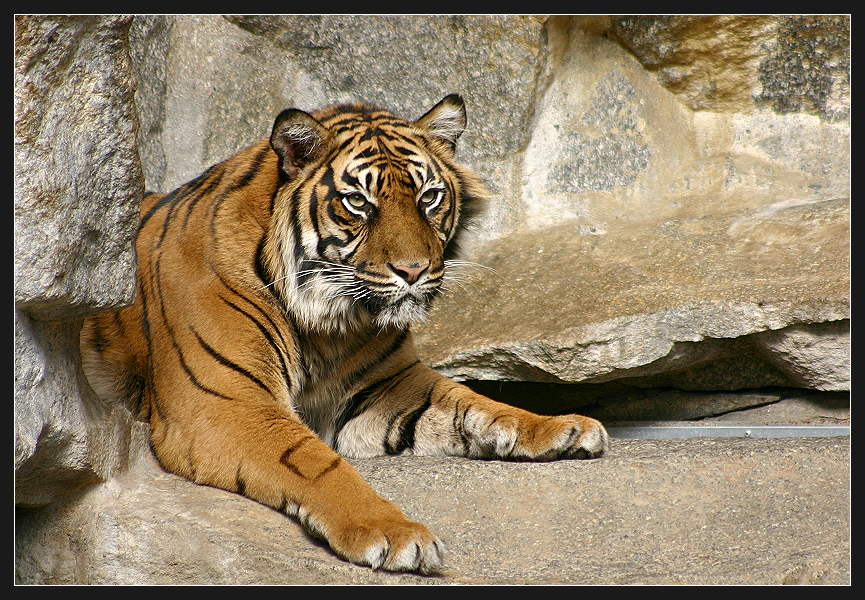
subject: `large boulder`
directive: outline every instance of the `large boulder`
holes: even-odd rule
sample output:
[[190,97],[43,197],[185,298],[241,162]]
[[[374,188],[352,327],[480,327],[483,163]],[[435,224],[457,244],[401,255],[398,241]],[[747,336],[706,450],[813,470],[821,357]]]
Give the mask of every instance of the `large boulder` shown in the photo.
[[131,303],[135,294],[135,258],[132,245],[143,183],[137,149],[137,116],[133,99],[135,84],[128,52],[127,33],[132,17],[17,16],[15,24],[15,368],[15,438],[16,504],[41,506],[86,484],[104,479],[121,467],[118,449],[128,442],[129,415],[122,407],[105,406],[91,394],[81,375],[77,341],[82,316]]
[[133,95],[135,87],[126,40],[132,17],[53,17],[19,16],[16,20],[15,89],[15,306],[43,319],[66,319],[130,303],[134,295],[134,254],[131,246],[141,190],[141,169],[136,145],[138,125]]

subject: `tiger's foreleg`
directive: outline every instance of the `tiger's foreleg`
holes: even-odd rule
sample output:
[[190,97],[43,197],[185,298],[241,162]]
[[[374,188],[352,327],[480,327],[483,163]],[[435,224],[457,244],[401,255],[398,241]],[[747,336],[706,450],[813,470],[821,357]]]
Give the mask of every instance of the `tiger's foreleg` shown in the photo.
[[350,399],[337,422],[333,446],[345,456],[362,457],[406,452],[421,455],[452,455],[476,458],[496,458],[516,460],[545,461],[572,458],[593,458],[602,455],[608,449],[608,435],[600,422],[588,417],[577,415],[543,416],[498,402],[476,393],[466,386],[453,381],[418,362],[391,375],[373,382]]
[[432,572],[443,566],[444,544],[423,525],[410,521],[395,505],[377,495],[348,462],[343,459],[295,417],[269,399],[254,400],[249,398],[224,400],[209,397],[207,403],[198,403],[194,417],[180,422],[161,418],[159,409],[152,411],[151,419],[153,447],[163,467],[197,482],[238,493],[297,518],[311,534],[325,540],[336,553],[352,562],[386,570]]

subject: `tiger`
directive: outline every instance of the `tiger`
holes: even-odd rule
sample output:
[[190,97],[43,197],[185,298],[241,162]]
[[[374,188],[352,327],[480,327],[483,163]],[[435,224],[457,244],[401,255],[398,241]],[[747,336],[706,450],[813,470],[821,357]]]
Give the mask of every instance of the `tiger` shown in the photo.
[[278,113],[269,135],[167,194],[147,193],[142,201],[136,239],[137,279],[134,303],[119,310],[94,314],[83,321],[80,344],[83,371],[96,395],[108,401],[125,401],[138,419],[149,423],[151,448],[162,469],[195,482],[236,493],[289,515],[345,561],[381,570],[433,574],[443,570],[446,544],[423,524],[410,520],[395,504],[376,493],[347,459],[386,455],[422,455],[529,461],[597,458],[609,450],[608,435],[600,421],[581,415],[544,416],[489,399],[420,362],[410,327],[425,319],[455,263],[460,237],[491,196],[480,176],[455,161],[456,143],[468,124],[465,103],[459,94],[449,94],[414,122],[365,103],[332,105],[309,113],[293,107]]

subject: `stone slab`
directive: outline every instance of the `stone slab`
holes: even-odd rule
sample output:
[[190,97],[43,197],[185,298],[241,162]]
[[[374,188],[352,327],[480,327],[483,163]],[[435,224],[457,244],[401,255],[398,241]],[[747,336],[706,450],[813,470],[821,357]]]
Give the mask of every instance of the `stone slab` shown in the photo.
[[430,526],[449,545],[445,569],[435,577],[378,572],[346,563],[307,538],[296,523],[270,509],[229,493],[196,485],[163,472],[148,458],[126,475],[90,491],[64,507],[16,513],[16,582],[21,583],[107,584],[531,585],[684,584],[705,585],[850,584],[850,490],[849,437],[816,439],[614,440],[610,454],[602,459],[539,464],[424,457],[388,457],[352,461],[378,492],[399,504],[407,515]]

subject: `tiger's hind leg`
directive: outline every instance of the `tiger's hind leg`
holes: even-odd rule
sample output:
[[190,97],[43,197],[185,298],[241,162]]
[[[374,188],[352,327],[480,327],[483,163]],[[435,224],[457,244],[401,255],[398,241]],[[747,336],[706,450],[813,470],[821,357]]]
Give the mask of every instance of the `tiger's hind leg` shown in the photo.
[[498,402],[476,393],[467,387],[444,377],[419,362],[372,383],[349,401],[337,423],[333,446],[343,455],[359,457],[408,452],[421,455],[452,455],[476,458],[496,458],[512,460],[545,461],[576,458],[580,459],[600,457],[609,447],[608,435],[601,423],[594,419],[579,415],[544,416]]

